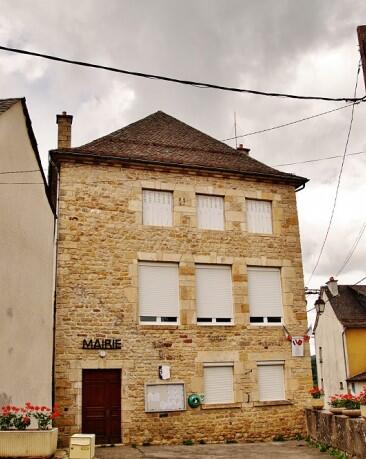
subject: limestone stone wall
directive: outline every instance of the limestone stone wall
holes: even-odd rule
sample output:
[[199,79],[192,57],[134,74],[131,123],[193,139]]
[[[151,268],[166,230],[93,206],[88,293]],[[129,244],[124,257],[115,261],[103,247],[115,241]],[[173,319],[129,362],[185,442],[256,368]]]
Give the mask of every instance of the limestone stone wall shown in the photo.
[[362,459],[366,457],[366,421],[362,418],[349,418],[343,415],[334,415],[330,412],[307,409],[305,411],[307,431],[308,435],[314,440],[345,452],[353,459]]
[[[66,442],[69,435],[81,430],[82,368],[120,368],[122,372],[122,437],[124,443],[178,444],[187,439],[211,441],[270,439],[278,433],[288,437],[304,430],[303,406],[308,398],[307,390],[312,385],[308,344],[304,358],[291,357],[291,343],[286,341],[282,326],[254,326],[249,323],[247,265],[280,267],[285,325],[292,335],[303,335],[307,327],[303,283],[303,277],[295,194],[293,187],[225,176],[196,174],[190,171],[147,169],[105,164],[80,164],[68,162],[61,165],[58,230],[56,340],[55,390],[62,415],[58,421],[61,437]],[[158,365],[169,364],[171,368],[171,381],[185,381],[186,394],[203,392],[203,365],[205,361],[233,361],[235,402],[229,406],[209,406],[164,414],[144,412],[144,383],[158,381]],[[173,261],[179,264],[180,306],[180,325],[140,325],[138,318],[138,288],[137,269],[139,260]],[[195,263],[231,264],[232,270],[234,313],[234,326],[198,326],[195,322]],[[256,368],[257,360],[285,360],[286,402],[259,403]],[[174,223],[172,227],[142,226],[142,192],[144,188],[174,191]],[[196,193],[225,195],[225,231],[203,230],[197,228],[196,209]],[[271,199],[273,207],[273,235],[250,234],[246,230],[245,198]],[[109,350],[103,359],[96,350],[82,350],[82,339],[87,338],[111,338],[122,338],[122,350]]]

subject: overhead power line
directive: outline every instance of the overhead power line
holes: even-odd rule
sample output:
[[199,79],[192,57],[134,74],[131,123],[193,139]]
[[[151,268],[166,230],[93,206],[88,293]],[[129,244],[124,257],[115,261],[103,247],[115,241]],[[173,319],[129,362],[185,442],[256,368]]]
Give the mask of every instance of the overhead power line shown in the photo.
[[366,229],[366,220],[365,220],[358,235],[357,236],[350,250],[343,263],[341,267],[336,274],[336,276],[340,276],[339,275],[344,269],[351,259]]
[[27,173],[40,172],[39,168],[34,170],[26,170],[10,171],[6,171],[0,172],[0,175],[10,174]]
[[[351,113],[351,117],[348,131],[340,170],[338,178],[334,200],[328,225],[326,232],[317,260],[311,273],[310,277],[307,282],[308,286],[318,266],[329,234],[333,219],[335,211],[338,196],[339,192],[340,183],[343,171],[343,168],[348,147],[350,136],[352,130],[354,114],[355,104],[353,104]],[[356,81],[354,91],[354,96],[356,96],[358,84],[358,79],[360,71],[361,65],[361,60],[359,62],[357,70]]]
[[[236,139],[253,135],[262,133],[278,129],[299,123],[305,121],[322,116],[327,114],[347,108],[353,106],[353,102],[352,104],[348,104],[334,109],[306,117],[290,122],[278,125],[268,128],[260,130],[248,132],[237,136],[221,140],[224,141],[228,141]],[[356,103],[360,103],[362,101],[366,101],[363,99]]]
[[[288,166],[293,165],[309,163],[318,162],[333,159],[340,158],[344,156],[342,155],[333,155],[335,156],[331,156],[322,158],[318,158],[307,160],[297,162],[278,164],[271,166],[273,167]],[[349,153],[345,156],[347,157],[357,155],[365,154],[366,152],[366,151],[362,151],[360,152]]]
[[64,63],[86,67],[99,69],[122,74],[158,80],[192,86],[205,89],[214,89],[242,93],[246,93],[265,96],[307,100],[313,100],[353,102],[353,103],[365,100],[366,96],[361,98],[357,98],[341,97],[337,98],[314,96],[303,96],[291,94],[270,92],[246,89],[241,88],[224,86],[216,84],[186,80],[159,75],[121,69],[113,67],[95,64],[83,61],[79,61],[51,55],[15,48],[0,46],[0,50],[37,57]]

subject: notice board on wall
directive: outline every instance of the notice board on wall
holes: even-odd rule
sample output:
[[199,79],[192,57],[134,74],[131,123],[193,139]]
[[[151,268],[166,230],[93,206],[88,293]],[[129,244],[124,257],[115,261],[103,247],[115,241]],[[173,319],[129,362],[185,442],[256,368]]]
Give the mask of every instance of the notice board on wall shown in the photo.
[[145,411],[149,412],[182,411],[186,409],[185,398],[185,390],[184,383],[158,383],[154,384],[145,384]]

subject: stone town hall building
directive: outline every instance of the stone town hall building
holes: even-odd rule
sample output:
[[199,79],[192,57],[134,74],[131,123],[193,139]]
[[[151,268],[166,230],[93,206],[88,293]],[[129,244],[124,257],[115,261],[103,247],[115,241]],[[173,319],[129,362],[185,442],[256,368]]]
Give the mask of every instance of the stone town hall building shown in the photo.
[[307,327],[301,254],[295,192],[304,186],[307,179],[278,171],[251,158],[246,148],[234,149],[160,111],[79,148],[71,148],[71,115],[58,115],[59,148],[50,152],[50,182],[57,205],[58,221],[55,368],[55,398],[63,412],[58,424],[64,444],[74,432],[96,433],[97,443],[180,444],[188,439],[197,442],[237,441],[270,439],[277,434],[290,436],[303,431],[303,408],[311,382],[309,347],[305,345],[305,357],[293,357],[282,324],[293,335],[302,335]]

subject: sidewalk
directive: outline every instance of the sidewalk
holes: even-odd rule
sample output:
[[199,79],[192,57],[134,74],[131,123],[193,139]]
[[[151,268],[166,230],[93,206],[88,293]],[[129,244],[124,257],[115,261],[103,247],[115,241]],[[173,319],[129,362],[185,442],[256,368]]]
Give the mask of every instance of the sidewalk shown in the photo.
[[197,459],[206,458],[221,459],[230,458],[261,459],[265,458],[286,459],[299,459],[324,458],[324,454],[317,449],[308,447],[304,441],[287,441],[285,442],[251,443],[235,444],[219,444],[184,446],[139,446],[135,448],[127,446],[105,447],[97,447],[95,454],[97,459],[138,459],[142,458],[151,459],[167,459],[171,458],[180,459]]

